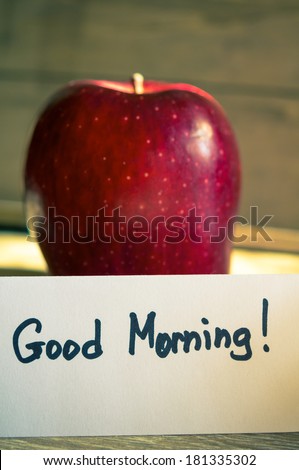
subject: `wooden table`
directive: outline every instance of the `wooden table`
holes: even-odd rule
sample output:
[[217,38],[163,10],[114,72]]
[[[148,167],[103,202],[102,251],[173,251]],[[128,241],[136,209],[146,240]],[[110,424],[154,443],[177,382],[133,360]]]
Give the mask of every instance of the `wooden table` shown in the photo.
[[135,436],[87,437],[62,437],[40,438],[16,438],[0,439],[0,448],[3,450],[7,449],[22,450],[51,450],[67,449],[70,450],[94,450],[98,449],[105,450],[143,449],[168,450],[176,449],[185,450],[212,450],[223,449],[227,450],[232,449],[251,449],[255,450],[266,449],[299,449],[299,432],[295,433],[278,433],[256,434],[229,434],[207,435],[191,435],[151,436]]
[[[10,449],[28,450],[33,449],[84,449],[88,450],[97,449],[158,449],[206,449],[299,449],[299,432],[292,433],[240,434],[196,435],[146,436],[73,437],[18,438],[6,438],[0,439],[0,449]],[[278,232],[272,230],[274,241],[271,247],[277,248],[276,252],[266,250],[238,249],[234,249],[232,256],[232,263],[231,270],[233,274],[256,273],[299,273],[299,253],[283,251],[294,246],[299,246],[297,242],[298,233]],[[0,233],[0,275],[12,274],[45,274],[45,264],[36,245],[25,242],[25,234],[18,234]]]

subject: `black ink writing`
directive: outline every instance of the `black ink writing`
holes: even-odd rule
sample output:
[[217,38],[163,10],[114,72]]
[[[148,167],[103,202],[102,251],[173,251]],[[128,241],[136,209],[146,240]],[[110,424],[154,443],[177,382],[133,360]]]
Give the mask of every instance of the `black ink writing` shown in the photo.
[[13,346],[16,357],[22,363],[27,364],[39,359],[40,359],[43,353],[51,360],[55,360],[62,355],[66,361],[70,361],[81,352],[84,358],[89,359],[95,359],[101,356],[103,352],[101,345],[101,321],[95,318],[95,334],[94,339],[89,340],[84,343],[81,348],[77,342],[71,339],[66,340],[63,346],[58,340],[51,339],[47,342],[43,341],[35,341],[24,344],[23,345],[22,349],[26,348],[27,350],[32,352],[28,355],[21,354],[20,343],[21,341],[23,344],[23,335],[28,336],[31,326],[35,326],[35,333],[41,334],[42,330],[42,325],[41,321],[35,318],[29,318],[21,323],[14,332],[13,339]]
[[[213,347],[218,348],[223,347],[228,349],[232,345],[238,348],[238,353],[234,347],[230,352],[230,356],[233,360],[240,361],[248,361],[252,356],[252,351],[250,342],[251,338],[251,333],[249,329],[245,327],[239,328],[231,334],[227,329],[223,328],[217,327],[212,331],[205,329],[200,333],[197,331],[189,331],[166,333],[168,332],[160,332],[155,335],[155,325],[156,313],[153,311],[148,314],[143,327],[140,327],[138,318],[135,312],[131,312],[130,317],[131,322],[130,326],[129,351],[130,355],[135,355],[136,347],[136,339],[139,338],[143,341],[147,339],[149,347],[154,350],[158,357],[162,358],[166,358],[170,353],[177,354],[179,350],[179,343],[182,349],[186,354],[190,352],[191,347],[196,351],[203,349],[209,350]],[[205,317],[201,319],[201,323],[205,326],[209,325],[209,320]],[[240,353],[239,348],[243,348]]]

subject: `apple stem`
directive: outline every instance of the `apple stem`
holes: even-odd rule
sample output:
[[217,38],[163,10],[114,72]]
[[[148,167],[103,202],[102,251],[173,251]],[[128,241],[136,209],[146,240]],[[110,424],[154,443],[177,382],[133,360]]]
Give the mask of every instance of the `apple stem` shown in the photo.
[[139,73],[134,73],[132,77],[132,80],[135,94],[143,94],[144,90],[143,84],[144,82],[144,76]]

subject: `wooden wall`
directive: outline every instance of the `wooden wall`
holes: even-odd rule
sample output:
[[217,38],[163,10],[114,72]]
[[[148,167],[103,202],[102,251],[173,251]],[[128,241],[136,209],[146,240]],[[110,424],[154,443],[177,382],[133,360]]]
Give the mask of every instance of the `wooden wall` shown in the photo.
[[37,113],[45,101],[60,85],[69,80],[79,78],[127,79],[134,71],[140,71],[148,78],[192,83],[202,87],[214,95],[223,105],[237,134],[243,162],[243,192],[240,213],[248,217],[250,205],[258,205],[260,215],[273,214],[272,225],[279,227],[299,228],[299,4],[298,0],[77,0],[0,0],[0,225],[25,224],[22,209],[23,184],[22,175],[26,147]]

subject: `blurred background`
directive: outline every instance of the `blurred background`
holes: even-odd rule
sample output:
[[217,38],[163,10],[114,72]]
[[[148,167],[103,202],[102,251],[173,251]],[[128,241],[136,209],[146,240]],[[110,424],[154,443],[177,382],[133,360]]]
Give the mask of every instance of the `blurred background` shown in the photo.
[[49,0],[0,0],[0,228],[25,228],[25,216],[23,210],[23,171],[27,145],[38,113],[56,89],[69,80],[84,78],[126,80],[136,71],[141,72],[146,78],[194,84],[213,94],[225,109],[236,133],[242,157],[243,173],[243,189],[240,214],[249,218],[250,206],[258,206],[260,215],[274,215],[270,224],[277,228],[299,230],[299,0]]

